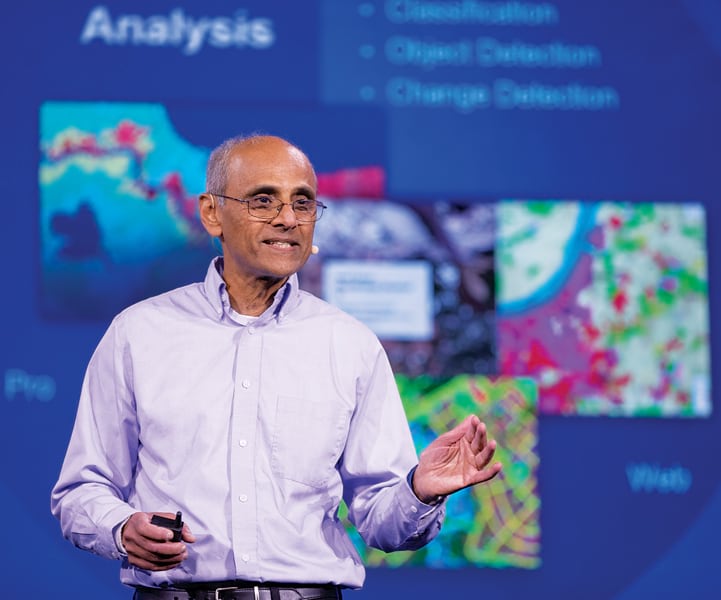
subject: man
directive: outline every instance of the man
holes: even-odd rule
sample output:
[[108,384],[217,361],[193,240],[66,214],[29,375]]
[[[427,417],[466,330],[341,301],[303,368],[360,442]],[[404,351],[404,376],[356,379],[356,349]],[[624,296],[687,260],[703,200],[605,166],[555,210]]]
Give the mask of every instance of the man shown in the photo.
[[[219,238],[224,256],[212,262],[204,282],[180,288],[130,307],[115,318],[92,357],[85,378],[73,433],[51,504],[66,537],[80,547],[110,558],[122,558],[121,581],[136,587],[136,599],[187,598],[340,598],[340,587],[360,588],[365,570],[337,515],[340,500],[347,503],[349,516],[367,543],[387,551],[420,548],[438,534],[444,514],[444,499],[450,492],[494,478],[502,466],[491,462],[495,448],[478,416],[471,416],[453,430],[440,436],[417,459],[389,363],[376,337],[362,323],[298,288],[297,272],[311,255],[314,227],[324,207],[316,198],[316,175],[306,155],[285,140],[269,135],[230,139],[212,153],[207,170],[207,190],[199,199],[200,219],[210,235]],[[172,541],[172,530],[150,523],[154,514],[172,518],[180,510],[185,521],[180,541]]]

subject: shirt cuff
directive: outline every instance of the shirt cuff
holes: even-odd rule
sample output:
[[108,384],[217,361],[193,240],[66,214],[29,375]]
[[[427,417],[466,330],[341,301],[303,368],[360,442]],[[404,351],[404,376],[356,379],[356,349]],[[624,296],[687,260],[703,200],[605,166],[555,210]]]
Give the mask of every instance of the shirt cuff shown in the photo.
[[409,472],[406,479],[409,488],[411,492],[421,505],[429,507],[436,507],[442,504],[446,500],[447,496],[441,495],[437,496],[429,502],[424,502],[417,497],[414,490],[412,482],[413,482],[413,477],[418,465],[415,465]]
[[120,556],[124,558],[128,556],[127,552],[122,542],[122,532],[123,528],[130,518],[129,516],[116,526],[113,531],[113,535],[116,547]]

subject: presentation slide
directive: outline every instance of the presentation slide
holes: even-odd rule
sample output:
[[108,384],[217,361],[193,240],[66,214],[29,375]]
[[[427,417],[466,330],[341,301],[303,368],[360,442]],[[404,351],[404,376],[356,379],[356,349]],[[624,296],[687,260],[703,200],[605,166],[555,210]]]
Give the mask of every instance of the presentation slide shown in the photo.
[[463,490],[448,499],[446,522],[437,539],[420,551],[387,553],[366,546],[340,506],[340,516],[368,571],[363,589],[345,592],[349,599],[461,597],[638,600],[650,598],[717,598],[721,587],[721,468],[721,398],[718,379],[721,338],[721,4],[716,0],[543,1],[501,0],[310,0],[303,2],[176,0],[59,3],[43,0],[9,6],[0,26],[4,127],[2,168],[7,210],[1,226],[5,285],[0,356],[3,422],[0,504],[6,516],[5,596],[122,600],[133,595],[119,580],[120,564],[77,549],[65,540],[49,506],[75,418],[85,367],[113,316],[142,299],[203,279],[210,260],[222,251],[201,225],[197,207],[210,151],[228,137],[256,132],[282,136],[306,151],[318,175],[318,198],[326,208],[314,231],[318,249],[299,273],[301,287],[347,312],[376,332],[390,360],[417,450],[474,412],[487,424],[505,468],[492,483]]

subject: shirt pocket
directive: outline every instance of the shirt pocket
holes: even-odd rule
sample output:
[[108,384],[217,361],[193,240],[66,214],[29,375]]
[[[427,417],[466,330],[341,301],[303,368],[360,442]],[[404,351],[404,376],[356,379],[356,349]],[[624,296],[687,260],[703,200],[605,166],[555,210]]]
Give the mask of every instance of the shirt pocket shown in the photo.
[[276,425],[273,437],[271,468],[276,476],[316,488],[326,486],[334,472],[345,442],[351,412],[340,403],[307,399],[279,394],[276,411]]

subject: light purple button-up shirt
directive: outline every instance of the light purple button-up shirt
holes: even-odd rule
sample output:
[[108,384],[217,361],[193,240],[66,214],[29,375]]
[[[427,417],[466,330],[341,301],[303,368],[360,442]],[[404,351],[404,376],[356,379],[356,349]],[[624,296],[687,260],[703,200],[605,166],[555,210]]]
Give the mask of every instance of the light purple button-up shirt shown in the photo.
[[278,291],[271,307],[247,325],[232,311],[222,277],[222,258],[210,265],[205,282],[183,287],[133,305],[116,317],[96,349],[87,370],[71,441],[50,503],[66,537],[76,545],[106,557],[122,558],[113,535],[119,524],[136,511],[181,513],[198,540],[188,546],[189,558],[170,571],[148,572],[123,563],[120,578],[126,584],[150,586],[235,579],[338,584],[358,588],[364,581],[364,568],[336,513],[341,499],[346,500],[350,517],[367,543],[385,550],[418,548],[432,539],[440,529],[445,506],[430,507],[417,500],[406,479],[417,459],[390,366],[377,337],[357,320],[300,289],[295,275]]

